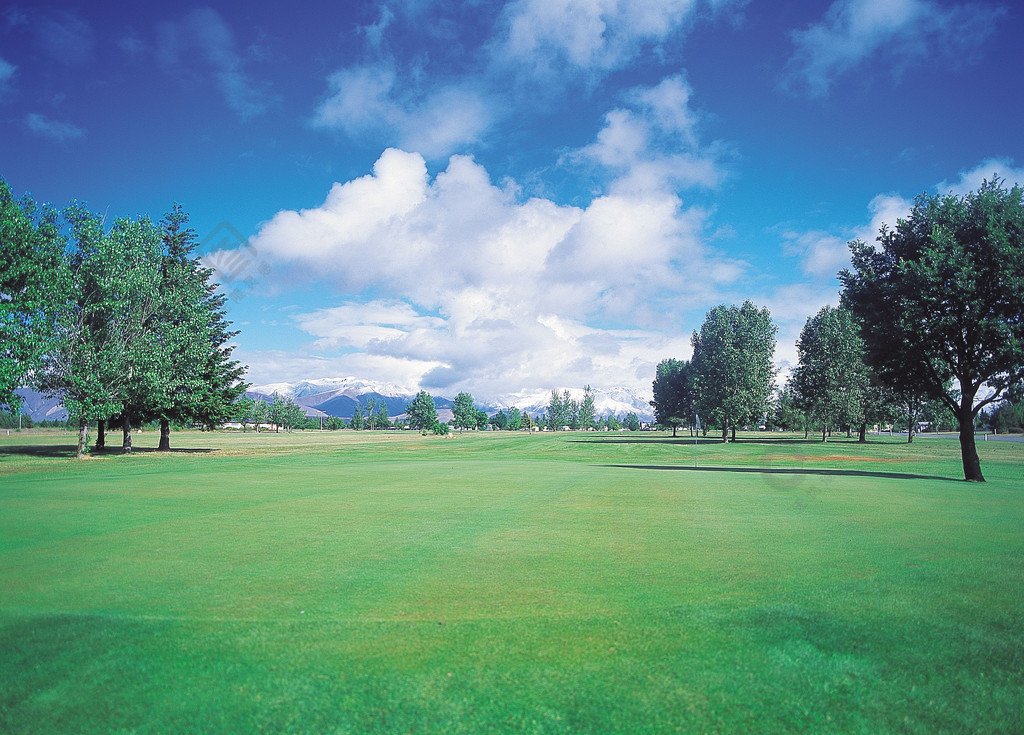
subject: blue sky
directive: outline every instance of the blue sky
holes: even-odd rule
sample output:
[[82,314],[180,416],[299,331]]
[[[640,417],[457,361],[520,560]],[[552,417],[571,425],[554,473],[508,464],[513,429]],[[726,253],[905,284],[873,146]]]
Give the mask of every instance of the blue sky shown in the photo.
[[231,299],[230,316],[241,330],[236,354],[248,364],[253,383],[352,375],[450,396],[463,389],[486,401],[553,387],[624,386],[648,391],[658,359],[690,355],[689,338],[711,306],[748,299],[769,307],[779,326],[778,364],[785,370],[804,319],[837,298],[836,271],[845,265],[848,239],[872,240],[883,222],[893,223],[921,192],[967,191],[992,174],[1024,182],[1022,48],[1024,10],[1016,3],[945,0],[840,0],[830,3],[753,0],[517,0],[509,3],[408,0],[323,4],[298,1],[285,5],[244,2],[175,7],[125,2],[9,5],[0,18],[0,173],[16,191],[61,206],[75,198],[110,216],[160,215],[180,201]]

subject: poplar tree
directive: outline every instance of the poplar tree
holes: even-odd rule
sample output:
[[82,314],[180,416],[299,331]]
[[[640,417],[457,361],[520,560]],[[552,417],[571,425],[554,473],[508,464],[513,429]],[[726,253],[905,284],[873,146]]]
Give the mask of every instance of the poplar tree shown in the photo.
[[777,329],[767,308],[758,309],[749,299],[741,307],[720,305],[709,311],[699,332],[694,332],[691,341],[694,349],[692,363],[698,411],[707,423],[721,426],[723,443],[728,441],[730,427],[734,441],[737,424],[756,424],[766,415],[774,377],[773,356]]

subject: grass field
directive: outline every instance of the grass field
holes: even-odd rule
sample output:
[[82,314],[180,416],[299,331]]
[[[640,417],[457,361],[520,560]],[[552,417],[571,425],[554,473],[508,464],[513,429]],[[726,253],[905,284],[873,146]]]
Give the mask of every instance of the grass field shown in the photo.
[[986,485],[963,483],[955,439],[805,442],[795,437],[751,435],[735,445],[701,443],[696,470],[692,440],[664,435],[477,434],[441,439],[410,433],[180,434],[172,454],[154,452],[157,436],[139,435],[133,457],[112,454],[76,462],[70,434],[0,435],[0,733],[314,732],[319,733],[913,732],[1024,732],[1024,444],[980,443]]

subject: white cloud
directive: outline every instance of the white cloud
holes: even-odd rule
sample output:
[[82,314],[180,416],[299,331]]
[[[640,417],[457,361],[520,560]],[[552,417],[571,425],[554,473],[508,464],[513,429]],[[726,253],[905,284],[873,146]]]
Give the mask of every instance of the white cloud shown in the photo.
[[158,59],[165,71],[177,75],[187,75],[192,67],[192,74],[202,77],[210,73],[224,96],[227,106],[244,118],[262,114],[270,104],[271,98],[265,89],[252,80],[244,69],[244,61],[236,49],[234,34],[216,10],[206,7],[190,11],[179,20],[161,24],[158,29]]
[[624,67],[647,45],[656,45],[664,42],[691,20],[701,6],[717,9],[729,2],[702,2],[698,0],[614,0],[517,0],[506,7],[504,22],[507,32],[498,48],[498,54],[510,63],[519,67],[528,66],[533,73],[548,75],[563,71],[566,66],[579,70],[604,72]]
[[666,77],[657,86],[633,89],[625,97],[632,105],[630,109],[619,108],[609,112],[595,142],[572,154],[572,160],[595,163],[617,176],[608,188],[611,193],[636,196],[654,192],[672,192],[680,188],[699,187],[714,188],[724,178],[713,148],[710,154],[699,149],[698,141],[698,115],[690,107],[691,88],[680,75]]
[[953,183],[943,182],[937,186],[940,193],[944,194],[949,193],[961,196],[979,189],[985,180],[990,180],[995,176],[1004,180],[1004,186],[1012,186],[1016,184],[1024,185],[1024,168],[1014,167],[1012,159],[1002,158],[989,158],[971,170],[960,172],[960,181]]
[[883,58],[896,73],[911,63],[924,61],[960,64],[969,59],[972,49],[978,47],[993,29],[995,22],[1003,13],[1002,9],[976,4],[942,5],[932,0],[836,0],[828,9],[822,21],[792,34],[795,48],[787,69],[790,86],[804,89],[812,96],[826,96],[834,81],[873,57]]
[[425,94],[403,89],[393,62],[382,62],[372,65],[339,70],[329,78],[329,96],[319,105],[312,121],[315,126],[340,130],[354,138],[367,138],[381,142],[394,143],[404,149],[416,151],[431,160],[446,156],[478,141],[492,122],[492,115],[484,96],[466,84],[440,85]]
[[31,113],[26,116],[24,122],[28,129],[35,134],[60,142],[84,136],[84,130],[70,123],[50,119],[41,114]]
[[[422,386],[449,392],[471,387],[475,395],[497,396],[528,388],[558,385],[627,383],[646,391],[657,360],[686,348],[687,340],[668,337],[651,327],[613,328],[613,323],[678,327],[675,315],[660,312],[687,295],[711,291],[737,276],[737,265],[713,257],[702,242],[707,212],[683,206],[675,192],[649,189],[644,195],[608,193],[584,208],[560,205],[545,199],[519,199],[515,185],[494,186],[484,168],[467,156],[452,156],[446,169],[431,180],[421,155],[390,149],[380,157],[371,175],[335,185],[320,208],[280,212],[249,241],[263,256],[345,291],[398,294],[394,300],[354,301],[296,316],[296,324],[313,338],[311,351],[347,350],[380,360],[394,360],[405,372],[412,364],[423,368]],[[372,377],[401,382],[400,376],[380,371]]]

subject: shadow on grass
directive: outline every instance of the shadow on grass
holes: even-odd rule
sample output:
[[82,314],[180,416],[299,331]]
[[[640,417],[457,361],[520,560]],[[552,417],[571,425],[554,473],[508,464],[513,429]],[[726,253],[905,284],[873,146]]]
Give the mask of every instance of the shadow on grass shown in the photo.
[[697,467],[682,465],[642,465],[608,464],[599,466],[616,468],[653,471],[687,471],[691,472],[732,473],[787,475],[805,475],[872,478],[906,480],[930,480],[960,482],[956,478],[905,473],[819,468],[791,468],[725,467]]
[[[47,458],[75,458],[77,451],[77,445],[26,445],[0,446],[0,456],[7,455]],[[184,448],[161,451],[155,448],[147,447],[135,447],[131,454],[188,454],[211,453],[220,450],[213,448]],[[90,450],[90,456],[99,457],[112,457],[123,456],[120,447],[112,447],[102,450]]]
[[[587,439],[577,439],[569,440],[570,443],[606,444],[654,444],[685,445],[692,446],[696,443],[701,444],[723,445],[720,436],[696,437],[670,437],[666,438],[656,437],[645,438],[619,437],[610,437]],[[860,443],[857,438],[833,437],[825,444],[819,438],[759,437],[754,438],[740,437],[735,442],[730,440],[729,444],[748,445],[812,445],[825,446],[833,444],[857,444],[861,445],[884,444],[891,444],[894,442],[886,441],[868,440]]]

